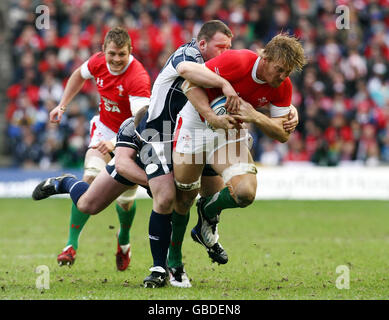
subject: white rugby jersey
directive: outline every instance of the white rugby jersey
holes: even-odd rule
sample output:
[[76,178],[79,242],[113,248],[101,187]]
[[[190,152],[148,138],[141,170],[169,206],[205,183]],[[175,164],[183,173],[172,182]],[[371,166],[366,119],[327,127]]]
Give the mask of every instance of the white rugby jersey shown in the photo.
[[[194,37],[191,42],[185,44],[180,47],[170,56],[165,65],[159,74],[153,85],[150,104],[148,110],[148,115],[146,128],[153,128],[165,136],[173,134],[177,115],[188,100],[182,91],[181,86],[184,81],[184,78],[180,77],[176,69],[179,64],[184,61],[189,61],[197,63],[204,63],[204,60],[196,43],[196,39]],[[170,122],[170,126],[166,126],[166,122]],[[163,122],[165,122],[165,131],[164,128]]]

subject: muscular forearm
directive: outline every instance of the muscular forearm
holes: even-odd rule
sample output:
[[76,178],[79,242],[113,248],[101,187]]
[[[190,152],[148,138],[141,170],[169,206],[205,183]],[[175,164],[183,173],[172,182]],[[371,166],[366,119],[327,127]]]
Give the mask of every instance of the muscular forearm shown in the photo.
[[197,63],[191,62],[185,61],[187,62],[182,62],[178,65],[177,70],[180,76],[200,86],[204,87],[223,88],[226,84],[226,80],[210,70],[203,65]]
[[186,81],[185,84],[186,84],[188,89],[185,93],[188,99],[194,107],[199,114],[205,119],[208,120],[213,116],[215,116],[215,114],[211,108],[209,106],[209,101],[208,97],[205,92],[202,88],[197,87],[191,83]]
[[63,107],[66,107],[74,97],[81,89],[85,83],[85,79],[81,77],[80,67],[73,72],[68,81],[65,88],[64,93],[60,102],[59,105]]
[[135,163],[134,158],[136,156],[136,152],[134,149],[123,147],[117,147],[115,155],[115,168],[118,174],[119,174],[128,180],[134,183],[141,185],[148,185],[146,173]]
[[271,138],[283,143],[288,141],[290,133],[286,132],[283,127],[283,123],[286,119],[284,117],[276,118],[270,118],[263,114],[257,111],[256,112],[253,123],[256,126],[264,133]]

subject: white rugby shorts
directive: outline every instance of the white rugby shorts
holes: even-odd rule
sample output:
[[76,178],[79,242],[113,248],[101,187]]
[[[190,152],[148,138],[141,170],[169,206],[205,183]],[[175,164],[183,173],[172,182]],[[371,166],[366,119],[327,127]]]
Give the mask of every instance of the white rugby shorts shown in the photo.
[[116,133],[106,126],[100,121],[100,119],[99,115],[95,115],[90,121],[90,142],[88,146],[89,148],[98,144],[99,142],[104,141],[110,140],[116,137]]
[[199,113],[195,109],[189,101],[188,101],[179,114],[177,119],[174,136],[174,150],[179,153],[188,154],[197,154],[205,152],[207,160],[208,161],[216,151],[227,144],[234,143],[241,141],[248,145],[248,129],[238,130],[231,130],[227,133],[223,130],[220,129],[215,131],[207,127],[205,123],[200,117]]

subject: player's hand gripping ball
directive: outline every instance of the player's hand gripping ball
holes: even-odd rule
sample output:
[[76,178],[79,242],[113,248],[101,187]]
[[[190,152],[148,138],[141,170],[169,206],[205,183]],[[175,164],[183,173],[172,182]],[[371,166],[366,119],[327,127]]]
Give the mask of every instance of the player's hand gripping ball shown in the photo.
[[[211,109],[215,112],[215,114],[219,116],[222,115],[228,114],[228,113],[225,106],[227,100],[225,96],[220,96],[212,101],[210,104]],[[207,120],[205,120],[205,125],[206,123],[207,127],[213,130],[215,130],[212,125],[209,124]]]

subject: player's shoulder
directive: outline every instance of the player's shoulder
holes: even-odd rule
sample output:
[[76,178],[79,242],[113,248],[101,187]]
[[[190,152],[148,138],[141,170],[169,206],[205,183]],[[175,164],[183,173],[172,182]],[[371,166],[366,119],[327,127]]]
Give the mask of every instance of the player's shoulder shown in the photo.
[[282,105],[287,105],[289,103],[287,102],[288,100],[290,105],[290,101],[292,94],[292,89],[293,91],[292,84],[292,83],[289,77],[287,77],[281,84],[279,87],[273,89],[273,95],[274,99],[278,101],[282,101]]
[[145,70],[144,66],[143,65],[137,58],[132,55],[130,55],[131,62],[130,67],[140,69]]
[[150,76],[149,75],[142,63],[134,57],[133,57],[129,67],[128,68],[125,73],[125,85],[130,88],[131,87],[138,87],[142,85],[146,85],[150,86],[151,84]]
[[212,66],[215,64],[218,66],[221,64],[225,66],[234,69],[239,70],[240,73],[244,69],[250,68],[258,57],[258,55],[252,51],[245,49],[237,50],[231,49],[224,52],[220,55],[208,61],[205,65]]
[[226,57],[230,57],[229,56],[234,58],[247,59],[247,58],[252,59],[257,59],[258,57],[258,55],[254,52],[248,49],[231,49],[226,51],[222,54],[222,55]]
[[139,151],[141,146],[141,141],[138,136],[136,132],[135,121],[135,117],[130,117],[123,122],[120,127],[117,136],[117,141],[116,146],[120,146],[133,148]]
[[105,65],[106,63],[105,57],[104,53],[100,51],[101,52],[97,52],[90,57],[89,60],[89,65],[92,66],[96,66]]
[[283,92],[285,91],[286,92],[290,91],[292,88],[292,83],[289,77],[287,77],[281,84],[278,88],[278,91]]
[[198,62],[203,62],[203,58],[199,49],[197,46],[196,41],[193,39],[192,41],[182,45],[173,53],[173,60],[177,57],[185,57],[185,60],[194,60]]

